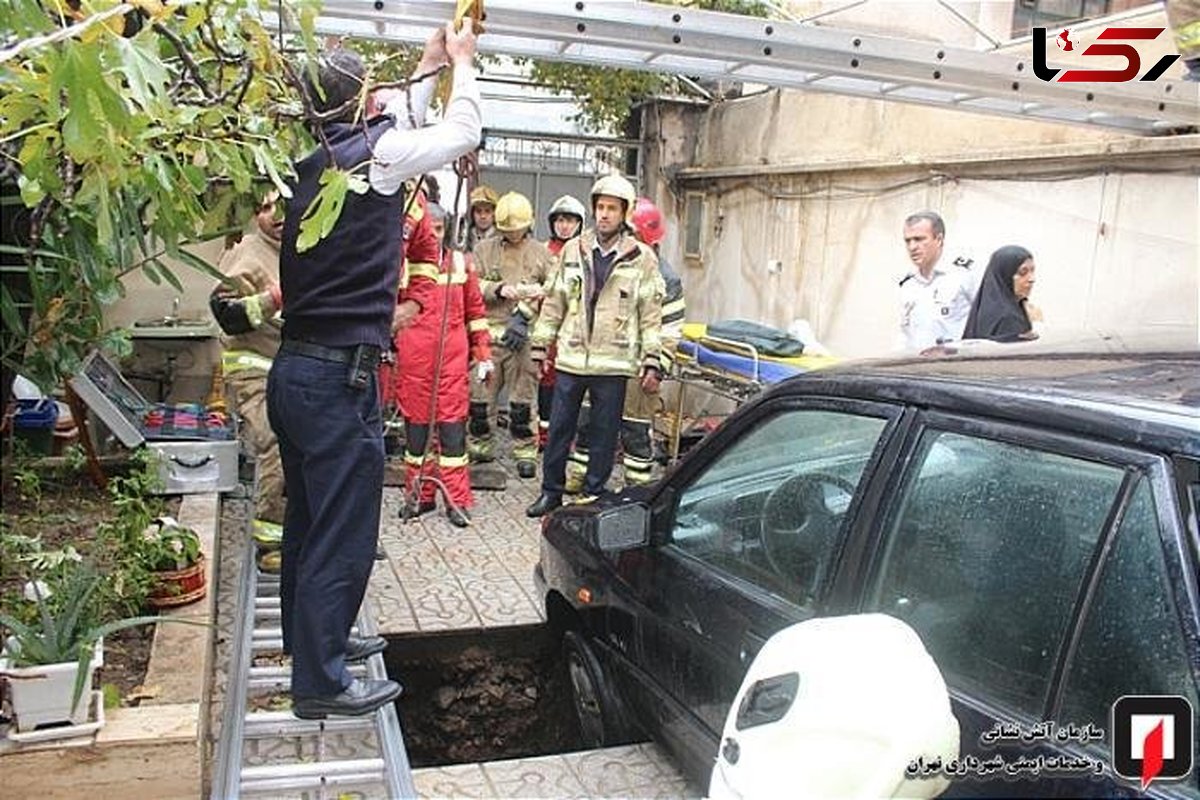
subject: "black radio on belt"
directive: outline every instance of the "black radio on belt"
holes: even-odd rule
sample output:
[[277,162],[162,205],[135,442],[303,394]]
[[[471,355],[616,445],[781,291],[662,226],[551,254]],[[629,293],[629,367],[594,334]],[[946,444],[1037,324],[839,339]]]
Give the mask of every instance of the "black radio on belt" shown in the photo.
[[374,346],[361,344],[354,348],[351,352],[346,379],[346,385],[350,388],[357,390],[364,390],[370,385],[371,377],[380,362],[380,349]]

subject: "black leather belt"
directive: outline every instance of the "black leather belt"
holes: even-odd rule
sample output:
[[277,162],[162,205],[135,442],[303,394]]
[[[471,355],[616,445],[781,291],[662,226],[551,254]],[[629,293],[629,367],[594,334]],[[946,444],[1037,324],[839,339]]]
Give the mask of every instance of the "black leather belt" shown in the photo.
[[283,339],[280,346],[280,352],[290,352],[318,359],[337,363],[350,364],[357,359],[361,359],[361,366],[371,369],[376,368],[380,362],[381,352],[378,347],[367,345],[362,345],[355,347],[335,348],[297,339]]

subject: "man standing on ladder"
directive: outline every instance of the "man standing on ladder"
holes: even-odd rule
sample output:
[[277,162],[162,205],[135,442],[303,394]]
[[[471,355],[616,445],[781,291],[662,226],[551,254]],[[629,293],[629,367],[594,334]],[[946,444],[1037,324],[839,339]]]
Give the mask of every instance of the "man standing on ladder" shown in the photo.
[[[394,681],[353,677],[345,665],[383,650],[385,640],[349,637],[364,595],[377,544],[384,474],[384,450],[376,370],[382,352],[388,348],[399,280],[405,179],[440,167],[477,147],[481,134],[481,105],[473,71],[476,38],[469,23],[458,31],[450,24],[430,38],[415,72],[419,79],[407,92],[380,90],[384,114],[365,122],[356,118],[365,72],[360,57],[341,48],[323,55],[313,74],[320,86],[307,86],[306,106],[329,118],[321,123],[322,144],[298,163],[282,239],[280,268],[283,303],[287,309],[281,346],[268,379],[268,414],[279,441],[288,499],[284,528],[280,590],[284,650],[292,656],[291,685],[294,715],[305,719],[368,714],[397,698],[402,688]],[[336,223],[325,237],[303,251],[298,246],[301,218],[316,201],[326,168],[355,169],[367,187],[362,193],[348,191]],[[453,91],[442,123],[418,130],[435,87],[435,75],[448,61],[454,66]]]
[[496,373],[489,382],[473,381],[469,415],[470,451],[472,461],[479,463],[495,460],[494,432],[499,394],[507,388],[509,408],[509,429],[519,478],[530,479],[536,476],[537,444],[532,425],[532,412],[537,383],[536,374],[530,355],[528,336],[549,273],[550,257],[544,245],[532,237],[533,209],[528,199],[520,193],[510,192],[500,198],[496,207],[496,227],[501,235],[478,244],[475,253],[493,341],[500,345],[494,354]]
[[546,349],[552,341],[557,344],[555,395],[548,442],[544,454],[541,496],[525,510],[528,517],[539,517],[562,505],[567,455],[575,435],[581,403],[585,393],[591,397],[590,443],[592,455],[583,487],[589,499],[601,495],[611,474],[628,378],[637,377],[645,391],[652,394],[658,390],[661,373],[660,333],[665,289],[653,251],[626,233],[625,225],[634,208],[637,196],[630,182],[617,174],[597,179],[590,193],[595,226],[564,246],[532,337],[534,359],[544,372]]
[[[399,512],[402,519],[413,519],[434,509],[438,481],[445,489],[446,516],[452,525],[465,528],[470,522],[470,509],[473,505],[466,449],[469,361],[475,364],[476,374],[485,380],[492,369],[488,325],[477,274],[466,253],[444,248],[446,212],[433,202],[426,206],[422,224],[428,225],[437,247],[431,258],[411,251],[406,256],[407,293],[421,296],[421,313],[398,335],[400,407],[404,410],[406,432],[405,467],[406,501]],[[436,446],[430,429],[436,421]],[[432,465],[431,450],[436,451],[436,465]]]

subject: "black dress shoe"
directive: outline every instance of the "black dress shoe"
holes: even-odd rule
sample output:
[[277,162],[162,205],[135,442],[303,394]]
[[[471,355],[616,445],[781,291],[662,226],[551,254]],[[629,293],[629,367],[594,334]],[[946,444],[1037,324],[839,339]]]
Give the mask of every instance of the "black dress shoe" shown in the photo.
[[428,501],[422,502],[417,506],[412,506],[406,503],[401,506],[398,515],[401,520],[414,519],[424,514],[436,509],[436,501]]
[[519,478],[524,479],[531,479],[536,477],[536,463],[528,460],[519,460],[516,465]]
[[364,637],[350,636],[347,642],[345,657],[346,662],[356,662],[364,660],[372,655],[383,652],[387,646],[387,640],[380,636]]
[[356,678],[342,691],[334,695],[305,697],[293,697],[292,711],[297,718],[310,720],[323,719],[330,715],[347,716],[362,716],[373,712],[397,698],[402,692],[402,686],[395,681],[372,679]]
[[540,517],[553,510],[562,506],[562,498],[559,496],[554,496],[543,492],[536,501],[527,508],[525,512],[528,517],[535,518]]
[[460,528],[465,528],[471,523],[471,517],[469,512],[465,509],[451,507],[447,507],[446,511],[446,515],[450,523],[454,526]]

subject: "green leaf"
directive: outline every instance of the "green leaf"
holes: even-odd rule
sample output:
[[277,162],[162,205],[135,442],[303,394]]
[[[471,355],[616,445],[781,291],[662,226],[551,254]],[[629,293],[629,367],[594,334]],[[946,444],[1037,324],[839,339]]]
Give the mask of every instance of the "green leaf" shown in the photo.
[[31,208],[37,205],[43,198],[46,195],[39,181],[35,179],[30,180],[23,174],[18,177],[18,183],[20,190],[20,194],[22,201],[26,206]]
[[326,168],[319,179],[320,189],[312,204],[305,211],[300,223],[296,247],[298,252],[305,252],[330,233],[340,216],[344,204],[345,196],[350,187],[350,173],[343,170]]
[[161,262],[158,262],[162,276],[170,286],[180,293],[185,292],[182,284],[169,266]]
[[281,196],[289,200],[293,196],[290,188],[280,175],[270,154],[264,146],[257,145],[252,148],[256,164],[262,172],[266,172]]
[[161,263],[158,259],[150,259],[142,264],[142,272],[151,283],[155,285],[161,285],[162,279],[157,268]]
[[118,38],[114,41],[121,60],[122,74],[126,81],[132,101],[145,110],[149,110],[160,105],[168,79],[168,73],[163,66],[156,49],[154,39],[141,37],[132,39]]
[[224,275],[214,266],[206,260],[183,248],[179,248],[172,254],[174,258],[199,271],[217,280],[223,279]]

